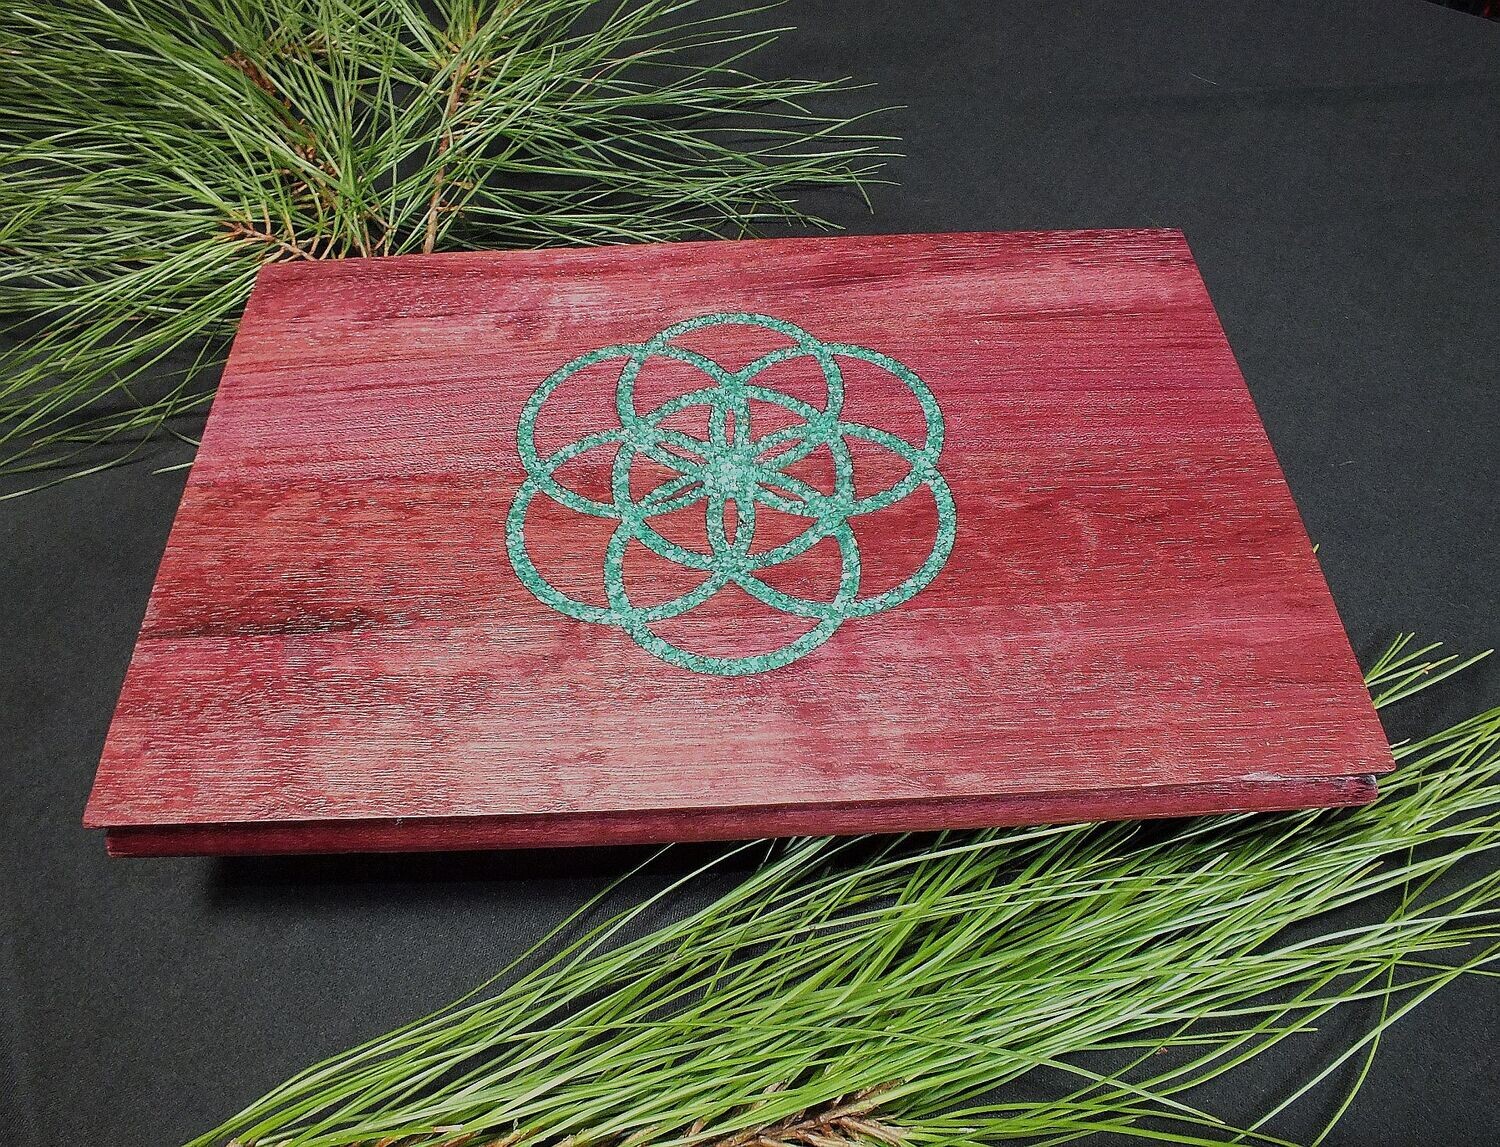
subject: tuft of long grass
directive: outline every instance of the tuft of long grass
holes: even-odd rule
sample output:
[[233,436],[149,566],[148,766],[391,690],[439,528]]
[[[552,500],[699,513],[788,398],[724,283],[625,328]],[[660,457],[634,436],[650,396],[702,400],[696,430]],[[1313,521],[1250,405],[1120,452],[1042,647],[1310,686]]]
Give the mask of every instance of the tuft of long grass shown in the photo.
[[[1268,1129],[1277,1114],[1335,1074],[1362,1080],[1384,1029],[1460,974],[1494,975],[1500,872],[1472,861],[1500,845],[1500,708],[1395,749],[1399,765],[1375,805],[1353,810],[1222,816],[1166,824],[1120,823],[857,840],[804,839],[725,850],[765,849],[764,860],[722,897],[647,935],[631,935],[647,905],[704,876],[701,871],[585,932],[581,915],[495,981],[443,1010],[308,1069],[193,1144],[251,1147],[592,1147],[825,1147],[1073,1142],[1101,1132],[1173,1143],[1280,1142]],[[1322,1065],[1299,1063],[1303,1082],[1239,1128],[1197,1105],[1195,1088],[1265,1054],[1298,1055],[1296,1041],[1336,1009],[1362,1000],[1379,1015],[1366,1032]],[[1471,664],[1401,638],[1366,677],[1378,704],[1390,704]]]
[[[881,140],[808,103],[848,88],[844,81],[755,78],[744,61],[785,29],[758,26],[759,7],[708,15],[697,0],[431,0],[16,0],[0,8],[0,309],[19,345],[0,358],[0,474],[79,464],[89,448],[114,439],[137,441],[208,400],[216,367],[259,267],[267,261],[375,256],[446,249],[661,240],[743,231],[769,219],[819,223],[792,200],[793,189],[817,184],[861,188],[879,167]],[[176,372],[166,389],[140,390],[141,372],[169,361]],[[183,347],[196,353],[177,369]]]

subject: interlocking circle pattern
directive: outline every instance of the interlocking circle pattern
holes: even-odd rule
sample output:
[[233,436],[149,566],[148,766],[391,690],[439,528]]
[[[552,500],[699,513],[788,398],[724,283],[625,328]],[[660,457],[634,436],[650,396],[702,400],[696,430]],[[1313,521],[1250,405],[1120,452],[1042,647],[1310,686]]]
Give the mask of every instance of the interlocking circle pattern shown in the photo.
[[[716,313],[673,324],[643,343],[603,347],[571,360],[542,382],[522,407],[517,445],[527,476],[508,514],[506,542],[511,562],[523,585],[542,602],[570,618],[621,628],[645,651],[671,664],[711,675],[742,676],[784,667],[825,642],[847,620],[870,616],[903,603],[931,582],[949,558],[955,538],[956,514],[950,490],[936,467],[944,435],[943,414],[928,387],[904,364],[856,344],[824,343],[790,322],[758,314]],[[683,615],[732,584],[778,611],[817,622],[807,632],[770,652],[741,657],[707,656],[673,644],[651,631],[652,624]],[[618,521],[603,558],[607,606],[577,601],[543,578],[527,549],[527,512],[539,494],[582,514]],[[860,597],[861,565],[851,520],[906,498],[925,485],[936,503],[938,528],[929,556],[899,585],[873,596]],[[534,443],[537,419],[548,398],[576,372],[605,361],[622,364],[615,395],[620,426],[590,433],[544,457]],[[889,372],[913,392],[925,420],[925,438],[919,443],[841,417],[845,388],[839,359],[861,360]],[[626,549],[633,540],[660,557],[703,575],[701,584],[663,604],[639,605],[630,600],[623,574]],[[831,601],[819,601],[784,593],[761,580],[763,571],[796,558],[826,538],[834,539],[840,555],[840,581]],[[733,324],[766,328],[791,340],[736,371],[672,341],[703,328]],[[654,357],[675,360],[700,370],[707,383],[646,412],[637,409],[635,384],[643,366]],[[848,440],[861,439],[893,451],[910,466],[904,477],[870,495],[856,496]],[[611,474],[611,501],[591,499],[554,480],[558,469],[591,449],[618,446]],[[780,362],[805,357],[815,359],[827,388],[821,408],[754,381],[764,370]],[[656,530],[652,519],[704,502],[709,553],[676,544]],[[811,520],[801,534],[764,552],[751,552],[758,505]],[[825,445],[833,457],[832,493],[822,491],[785,471]],[[751,421],[751,401],[778,405],[801,421],[757,435]],[[641,496],[631,491],[631,467],[638,458],[648,459],[675,474]],[[704,439],[667,426],[669,418],[695,407],[707,407],[708,437]],[[733,538],[726,528],[725,509],[734,503]]]

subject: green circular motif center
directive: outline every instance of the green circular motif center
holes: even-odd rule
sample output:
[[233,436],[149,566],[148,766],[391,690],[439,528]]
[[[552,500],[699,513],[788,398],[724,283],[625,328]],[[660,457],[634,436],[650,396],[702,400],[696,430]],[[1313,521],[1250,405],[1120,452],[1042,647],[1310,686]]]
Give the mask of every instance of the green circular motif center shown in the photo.
[[[528,476],[514,499],[507,520],[507,549],[518,578],[540,601],[571,618],[620,628],[647,652],[678,667],[721,676],[742,676],[784,667],[822,644],[845,622],[896,607],[926,586],[944,566],[953,547],[957,520],[952,496],[936,465],[943,441],[943,418],[927,385],[902,363],[863,346],[822,342],[788,321],[750,313],[718,313],[673,324],[643,343],[604,347],[576,358],[545,379],[524,404],[518,427],[518,452]],[[773,651],[740,657],[705,655],[669,642],[650,626],[686,614],[732,584],[782,613],[816,622],[804,633]],[[579,513],[618,522],[603,556],[606,606],[570,598],[541,575],[527,548],[527,512],[539,494]],[[860,596],[861,568],[852,520],[907,498],[922,486],[930,491],[937,509],[937,534],[926,560],[901,583],[876,595]],[[536,449],[535,429],[542,406],[576,372],[609,360],[622,364],[614,395],[620,426],[591,433],[545,456]],[[859,360],[889,372],[915,395],[926,426],[921,443],[842,418],[845,388],[840,359]],[[748,325],[772,330],[791,341],[737,370],[726,369],[709,357],[672,342],[681,335],[719,325]],[[704,576],[700,585],[666,602],[642,606],[631,601],[624,579],[625,550],[635,541],[658,556]],[[835,542],[840,556],[839,583],[830,600],[804,598],[778,590],[762,579],[761,573],[798,557],[826,538]],[[646,412],[637,408],[635,385],[643,365],[654,358],[674,360],[701,371],[705,383]],[[856,496],[850,439],[872,443],[896,454],[910,467],[902,478],[868,495]],[[611,501],[592,499],[556,481],[556,472],[570,461],[598,448],[618,448],[610,475]],[[814,359],[827,389],[821,407],[756,382],[758,375],[778,363],[798,358]],[[708,553],[678,545],[654,528],[651,521],[701,502],[705,507]],[[758,506],[810,520],[803,532],[774,548],[752,551]],[[825,446],[833,459],[832,492],[821,490],[787,471]],[[778,405],[798,421],[757,435],[751,419],[751,401]],[[632,492],[632,466],[643,458],[672,474],[643,495]],[[707,408],[707,438],[667,426],[668,420],[693,408]]]

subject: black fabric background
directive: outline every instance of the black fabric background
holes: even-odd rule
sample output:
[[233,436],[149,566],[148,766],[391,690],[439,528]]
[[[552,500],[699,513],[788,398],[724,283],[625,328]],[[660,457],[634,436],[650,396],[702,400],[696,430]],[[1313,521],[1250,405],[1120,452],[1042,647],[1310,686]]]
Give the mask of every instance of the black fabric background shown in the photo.
[[[886,121],[906,141],[871,214],[846,198],[823,204],[853,231],[903,231],[1173,225],[1186,231],[1314,539],[1356,649],[1365,661],[1402,628],[1470,650],[1500,644],[1497,367],[1500,361],[1500,26],[1417,0],[1328,3],[828,3],[796,2],[783,13],[799,26],[759,66],[768,72],[857,75],[880,84],[872,100],[905,106]],[[133,465],[0,506],[0,768],[3,772],[3,987],[1,991],[0,1139],[9,1144],[170,1145],[204,1129],[300,1066],[442,1003],[483,978],[639,854],[630,850],[344,859],[111,861],[78,820],[183,479],[149,470],[187,455],[164,444]],[[1453,988],[1395,1029],[1333,1144],[1474,1144],[1500,1141],[1500,989],[1478,978]],[[1309,1072],[1340,1034],[1330,1029],[1212,1089],[1202,1102],[1228,1115],[1249,1113]],[[1393,718],[1395,733],[1500,700],[1500,667],[1492,665]],[[1323,1089],[1278,1127],[1292,1139],[1313,1135],[1336,1101]]]

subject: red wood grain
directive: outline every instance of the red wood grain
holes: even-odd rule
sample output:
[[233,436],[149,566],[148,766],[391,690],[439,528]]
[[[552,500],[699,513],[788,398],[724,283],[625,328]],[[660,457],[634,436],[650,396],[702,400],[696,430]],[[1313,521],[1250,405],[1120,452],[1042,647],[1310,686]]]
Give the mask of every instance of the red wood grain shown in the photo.
[[[276,265],[264,270],[248,308],[167,548],[85,816],[119,853],[486,847],[884,830],[1358,803],[1392,759],[1293,503],[1182,236],[1171,230],[754,241]],[[520,406],[543,378],[576,355],[609,343],[642,341],[675,321],[722,310],[784,317],[823,339],[869,346],[912,367],[941,402],[948,431],[940,465],[958,508],[957,544],[941,574],[904,606],[843,625],[826,644],[785,668],[747,678],[709,677],[654,660],[618,630],[564,618],[529,595],[505,557],[504,520],[524,475],[514,446]],[[868,581],[892,585],[922,561],[936,529],[932,500],[914,497],[855,525]],[[598,595],[603,536],[572,514],[541,509],[527,528],[548,577],[571,593]],[[784,622],[744,595],[727,594],[678,623],[711,652],[738,654],[781,643]],[[607,424],[610,379],[576,378],[546,433],[561,443]],[[851,375],[849,408],[862,421],[911,436],[910,396]],[[709,354],[735,366],[765,347],[764,332],[720,333]],[[829,574],[812,552],[778,587],[807,589]],[[669,596],[672,572],[644,562],[626,575]],[[585,493],[607,479],[596,461],[568,477]],[[651,379],[665,397],[681,380]]]
[[420,818],[389,820],[274,822],[256,824],[135,826],[105,830],[107,850],[111,856],[136,856],[474,850],[739,839],[783,835],[826,835],[1084,822],[1103,819],[1156,819],[1213,813],[1283,811],[1312,807],[1340,807],[1369,803],[1376,795],[1374,777],[1360,776],[1115,789],[1002,797],[939,797],[898,801],[857,801],[720,809],[609,812],[498,817]]

